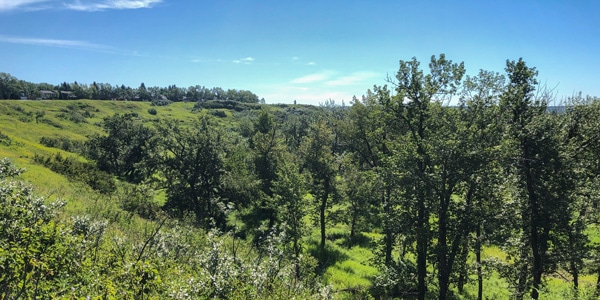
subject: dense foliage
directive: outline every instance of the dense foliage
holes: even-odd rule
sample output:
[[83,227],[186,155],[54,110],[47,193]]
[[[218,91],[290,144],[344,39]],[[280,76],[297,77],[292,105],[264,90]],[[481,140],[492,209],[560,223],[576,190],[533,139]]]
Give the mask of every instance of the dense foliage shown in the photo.
[[214,100],[228,100],[247,103],[259,103],[259,97],[250,91],[231,89],[225,90],[219,87],[209,88],[198,85],[191,86],[186,88],[173,85],[165,87],[148,87],[142,82],[138,88],[121,85],[112,85],[108,83],[101,83],[83,84],[76,82],[70,83],[64,82],[58,85],[54,85],[46,83],[34,83],[21,80],[7,73],[0,73],[0,99],[62,99],[66,100],[81,99],[106,100],[119,100],[150,101],[157,106],[163,106],[173,102],[183,101],[192,102]]
[[[258,298],[319,297],[441,299],[504,297],[539,299],[548,294],[549,280],[559,278],[571,287],[559,297],[595,298],[600,292],[600,284],[588,282],[592,276],[600,282],[600,250],[597,229],[600,194],[600,99],[578,95],[564,101],[564,110],[551,113],[552,94],[537,83],[537,71],[522,60],[507,61],[505,75],[482,70],[475,76],[467,76],[463,63],[454,63],[443,55],[432,57],[425,71],[416,59],[402,61],[392,86],[377,86],[345,108],[328,101],[318,109],[299,106],[277,107],[232,102],[203,102],[189,108],[195,120],[188,122],[162,116],[164,109],[157,104],[147,118],[135,113],[108,115],[98,125],[102,132],[89,135],[85,143],[47,136],[40,143],[72,152],[69,157],[36,155],[34,161],[117,200],[128,216],[59,218],[58,205],[45,204],[9,178],[19,173],[7,160],[2,163],[9,172],[2,175],[4,220],[20,220],[2,238],[1,251],[5,276],[0,278],[3,297],[14,298],[42,295],[109,296],[121,298]],[[367,282],[328,287],[335,267],[357,275],[365,265],[376,270],[361,277]],[[140,215],[144,233],[127,233],[125,221],[130,222]],[[68,115],[80,113],[86,123],[93,111],[80,105],[69,111]],[[490,293],[492,280],[502,283],[503,293]],[[344,260],[358,252],[367,253],[360,262]],[[5,136],[5,147],[11,147],[11,137]]]

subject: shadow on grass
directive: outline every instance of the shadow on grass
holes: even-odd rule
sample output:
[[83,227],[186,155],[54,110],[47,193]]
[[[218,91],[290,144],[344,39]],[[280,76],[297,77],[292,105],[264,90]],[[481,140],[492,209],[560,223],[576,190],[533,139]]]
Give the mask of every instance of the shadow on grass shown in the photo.
[[354,246],[359,246],[365,248],[373,248],[374,244],[371,238],[367,236],[362,233],[358,233],[353,236],[354,237],[348,236],[346,239],[343,244],[343,246],[347,248],[351,248]]
[[321,249],[319,243],[310,243],[308,246],[308,253],[318,260],[318,264],[316,269],[317,275],[323,275],[326,270],[330,267],[334,265],[338,262],[343,261],[349,259],[348,255],[344,253],[334,245],[327,242],[324,249]]

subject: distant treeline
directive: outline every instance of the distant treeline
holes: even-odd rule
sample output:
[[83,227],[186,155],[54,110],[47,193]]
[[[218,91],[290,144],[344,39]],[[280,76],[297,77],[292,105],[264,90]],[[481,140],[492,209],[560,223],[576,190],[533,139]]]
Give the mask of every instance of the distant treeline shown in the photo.
[[58,85],[54,85],[47,83],[34,83],[19,79],[7,73],[0,73],[0,99],[65,99],[121,100],[150,101],[154,100],[179,102],[180,101],[230,100],[248,103],[255,103],[264,102],[264,99],[259,100],[258,96],[250,91],[231,89],[225,90],[219,87],[208,88],[200,85],[191,86],[186,88],[173,85],[165,87],[148,87],[142,82],[139,87],[134,88],[123,85],[114,85],[107,83],[101,83],[83,84],[76,81],[72,83],[64,82]]

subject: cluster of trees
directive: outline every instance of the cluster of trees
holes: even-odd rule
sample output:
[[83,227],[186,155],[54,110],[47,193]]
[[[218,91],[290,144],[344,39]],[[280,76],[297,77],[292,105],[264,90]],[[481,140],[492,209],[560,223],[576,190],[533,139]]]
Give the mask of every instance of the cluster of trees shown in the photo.
[[[230,100],[248,103],[259,103],[259,99],[257,95],[247,90],[241,90],[231,89],[225,90],[219,87],[209,88],[198,85],[192,86],[185,88],[174,85],[170,85],[166,87],[146,87],[143,82],[139,87],[135,88],[123,85],[112,85],[108,83],[103,83],[81,84],[76,81],[72,83],[64,82],[58,85],[54,85],[46,83],[33,83],[18,79],[6,73],[0,73],[0,99],[19,99],[23,98],[32,99],[50,98],[53,99],[81,99],[104,100],[124,100],[147,101],[155,100],[186,101]],[[51,91],[56,94],[51,95],[43,95],[41,91]]]
[[[528,66],[522,59],[507,62],[504,74],[481,70],[477,76],[465,76],[465,65],[452,62],[443,55],[431,57],[428,70],[423,70],[416,59],[401,62],[395,80],[390,80],[391,86],[376,86],[348,108],[326,105],[313,113],[276,114],[264,108],[251,120],[240,120],[238,128],[230,130],[206,113],[191,124],[162,120],[150,127],[141,123],[135,115],[116,115],[105,119],[103,125],[107,134],[90,137],[86,153],[103,170],[135,184],[143,183],[166,191],[167,199],[163,209],[175,217],[193,218],[195,225],[208,229],[235,230],[238,235],[251,237],[255,244],[267,242],[269,228],[283,228],[296,279],[306,274],[301,261],[306,248],[304,237],[311,233],[307,219],[314,220],[320,233],[318,260],[321,267],[327,263],[327,231],[334,222],[348,224],[348,246],[359,241],[362,232],[380,232],[383,237],[377,246],[381,276],[374,283],[376,293],[386,296],[447,299],[452,290],[461,291],[471,277],[477,277],[478,299],[483,299],[485,267],[492,269],[507,281],[515,298],[539,298],[545,277],[559,271],[569,273],[577,294],[580,274],[600,272],[600,246],[592,243],[593,231],[600,217],[597,208],[600,203],[600,99],[577,96],[570,99],[564,113],[548,113],[548,106],[553,96],[538,85],[536,69]],[[482,260],[482,250],[489,245],[499,246],[507,255],[506,259]],[[459,99],[457,107],[446,106],[447,101]],[[475,257],[474,267],[469,266],[469,256]]]

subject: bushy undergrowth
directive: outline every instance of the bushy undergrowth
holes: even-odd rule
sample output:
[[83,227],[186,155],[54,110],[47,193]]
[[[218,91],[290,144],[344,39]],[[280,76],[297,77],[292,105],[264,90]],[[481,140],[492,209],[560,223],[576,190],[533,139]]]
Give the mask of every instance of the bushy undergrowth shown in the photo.
[[230,100],[211,100],[209,101],[199,101],[194,105],[193,110],[210,109],[228,109],[233,110],[239,112],[247,110],[260,110],[261,108],[260,104],[251,103],[247,103]]
[[144,218],[151,219],[157,219],[162,213],[161,207],[154,201],[155,191],[150,186],[141,184],[139,185],[133,185],[125,183],[122,186],[118,195],[120,204],[123,209],[131,213],[134,213]]
[[206,234],[200,230],[162,216],[157,222],[145,222],[139,234],[124,232],[104,220],[82,215],[66,218],[60,216],[64,201],[58,200],[50,202],[46,199],[36,196],[31,186],[16,179],[23,172],[6,159],[0,162],[0,227],[3,233],[0,237],[0,299],[53,299],[58,298],[81,299],[207,299],[212,298],[247,299],[329,299],[332,295],[330,287],[321,285],[314,276],[297,276],[296,266],[300,265],[309,274],[316,263],[308,257],[294,260],[286,253],[286,233],[273,231],[260,249],[250,247],[230,233],[224,233],[215,229]]
[[167,106],[174,102],[167,99],[154,99],[151,101],[151,105],[154,106]]
[[67,108],[61,109],[61,113],[57,114],[59,118],[73,122],[77,124],[80,123],[86,123],[88,118],[92,118],[95,116],[93,111],[98,111],[93,106],[83,103],[79,103],[74,104],[70,104],[65,107]]
[[226,118],[227,116],[227,115],[224,111],[220,110],[213,110],[212,112],[211,110],[211,115],[215,116],[219,118]]
[[81,141],[73,140],[63,137],[59,138],[47,137],[42,137],[40,140],[40,144],[48,147],[57,148],[66,151],[76,153],[83,153],[84,147],[84,143]]
[[43,165],[53,171],[66,176],[72,180],[85,183],[93,189],[105,194],[109,194],[115,191],[116,187],[113,177],[106,173],[98,170],[94,164],[82,162],[72,157],[64,156],[59,152],[52,156],[45,157],[37,154],[33,157],[34,162]]
[[0,133],[0,144],[7,146],[10,146],[12,143],[12,141],[9,136],[6,135],[1,132]]

